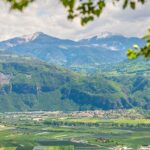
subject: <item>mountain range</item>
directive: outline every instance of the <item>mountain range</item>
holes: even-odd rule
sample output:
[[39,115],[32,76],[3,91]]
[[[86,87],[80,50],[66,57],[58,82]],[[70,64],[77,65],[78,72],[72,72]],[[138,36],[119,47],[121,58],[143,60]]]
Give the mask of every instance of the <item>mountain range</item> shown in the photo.
[[[77,41],[60,39],[49,36],[43,33],[36,33],[32,35],[14,38],[6,41],[0,42],[0,112],[13,111],[35,111],[39,110],[54,111],[93,110],[98,109],[102,109],[106,110],[110,109],[133,108],[137,107],[144,109],[150,109],[150,80],[149,76],[150,72],[150,61],[145,59],[140,59],[133,61],[128,61],[125,54],[127,48],[131,47],[133,44],[137,43],[143,45],[144,41],[138,38],[129,38],[119,35],[107,34]],[[89,68],[93,66],[97,69],[91,74],[85,74],[80,70],[77,72],[72,71],[72,66],[76,66],[76,69],[86,66]]]
[[4,50],[8,52],[12,52],[17,54],[20,55],[28,55],[37,58],[50,64],[54,64],[63,66],[68,67],[78,66],[85,65],[96,66],[100,65],[107,64],[117,63],[126,59],[127,59],[126,54],[126,50],[131,47],[132,47],[133,44],[138,43],[139,45],[143,45],[145,43],[142,39],[134,37],[125,37],[121,35],[116,35],[109,33],[104,33],[98,36],[92,37],[87,39],[83,39],[78,41],[74,41],[65,39],[61,39],[44,34],[44,33],[39,32],[33,34],[20,37],[17,37],[6,41],[0,42],[0,50]]

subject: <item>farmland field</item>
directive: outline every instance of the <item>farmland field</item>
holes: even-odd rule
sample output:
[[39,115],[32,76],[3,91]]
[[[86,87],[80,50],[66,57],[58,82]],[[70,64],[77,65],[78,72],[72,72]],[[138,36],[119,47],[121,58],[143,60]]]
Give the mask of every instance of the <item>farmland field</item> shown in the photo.
[[124,146],[131,147],[135,149],[143,145],[150,145],[150,119],[114,119],[106,120],[92,117],[91,119],[86,117],[82,118],[56,117],[48,117],[39,120],[34,118],[34,119],[25,116],[17,115],[13,116],[13,120],[11,115],[2,115],[0,118],[1,125],[0,126],[0,150],[50,150],[96,150],[103,149],[101,150],[110,149],[114,149],[118,146]]

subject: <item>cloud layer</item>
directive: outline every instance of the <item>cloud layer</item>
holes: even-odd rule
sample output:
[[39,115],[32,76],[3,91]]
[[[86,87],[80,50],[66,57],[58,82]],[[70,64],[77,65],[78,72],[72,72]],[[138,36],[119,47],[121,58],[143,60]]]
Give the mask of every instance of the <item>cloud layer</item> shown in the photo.
[[0,3],[1,7],[0,12],[0,40],[3,40],[17,36],[29,34],[36,32],[44,32],[53,36],[60,37],[60,38],[79,39],[85,38],[93,36],[98,35],[102,32],[109,32],[121,34],[128,36],[142,36],[150,26],[150,2],[143,6],[138,6],[138,9],[134,11],[130,9],[122,10],[121,6],[114,6],[109,2],[101,17],[90,23],[83,28],[80,24],[80,20],[76,19],[72,22],[68,21],[66,17],[67,16],[66,11],[59,2],[59,0],[46,0],[42,1],[38,0],[32,4],[26,9],[21,13],[17,11],[9,11],[9,5],[1,1]]

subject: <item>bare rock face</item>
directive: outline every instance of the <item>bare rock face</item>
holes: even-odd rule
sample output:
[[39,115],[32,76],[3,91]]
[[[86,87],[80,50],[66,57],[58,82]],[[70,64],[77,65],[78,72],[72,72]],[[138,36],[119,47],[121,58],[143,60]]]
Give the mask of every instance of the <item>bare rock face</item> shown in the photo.
[[0,72],[0,86],[6,85],[10,83],[11,76],[9,75],[4,74]]

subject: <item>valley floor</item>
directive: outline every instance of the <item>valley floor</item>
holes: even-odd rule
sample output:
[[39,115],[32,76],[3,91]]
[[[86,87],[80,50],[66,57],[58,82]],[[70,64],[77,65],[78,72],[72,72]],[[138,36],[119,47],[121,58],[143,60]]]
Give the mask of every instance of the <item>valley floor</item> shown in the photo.
[[[127,146],[131,149],[135,150],[139,149],[142,150],[146,149],[149,150],[150,140],[150,120],[142,118],[142,119],[121,118],[111,119],[101,119],[97,117],[71,117],[63,115],[61,117],[58,112],[32,112],[30,113],[8,113],[0,114],[0,150],[106,150],[110,149],[115,150],[125,150]],[[50,115],[45,115],[48,113]]]

